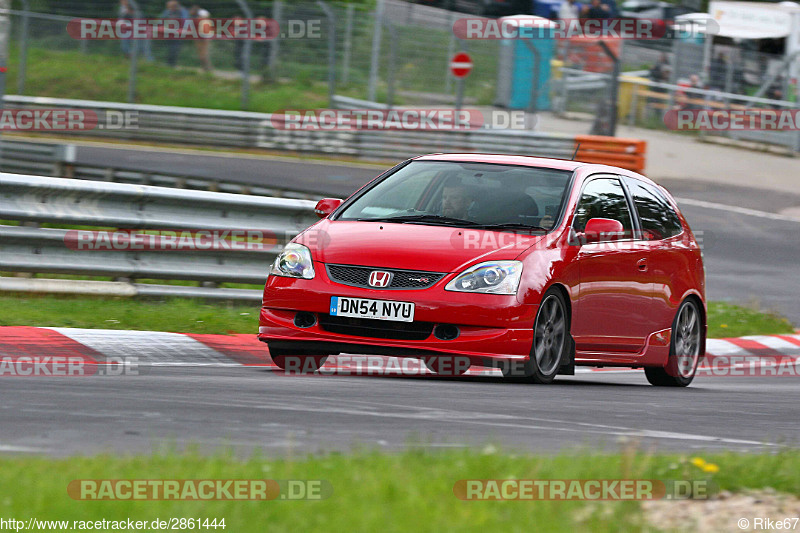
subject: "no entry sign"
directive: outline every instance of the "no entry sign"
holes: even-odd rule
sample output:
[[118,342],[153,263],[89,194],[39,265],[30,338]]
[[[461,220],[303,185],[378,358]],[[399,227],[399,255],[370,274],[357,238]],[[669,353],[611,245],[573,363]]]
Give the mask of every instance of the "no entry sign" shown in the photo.
[[458,78],[462,78],[466,76],[471,72],[473,65],[471,58],[467,53],[462,52],[454,55],[450,62],[450,68],[453,75]]

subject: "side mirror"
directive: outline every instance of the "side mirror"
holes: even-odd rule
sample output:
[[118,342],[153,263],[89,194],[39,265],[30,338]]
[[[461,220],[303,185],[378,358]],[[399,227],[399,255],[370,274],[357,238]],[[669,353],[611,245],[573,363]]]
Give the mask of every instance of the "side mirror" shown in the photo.
[[584,238],[587,243],[598,242],[602,240],[615,240],[622,236],[624,229],[621,223],[617,220],[602,218],[592,218],[587,223],[584,232]]
[[328,198],[324,198],[317,203],[314,210],[315,214],[320,218],[325,218],[328,216],[340,206],[343,201],[342,199]]

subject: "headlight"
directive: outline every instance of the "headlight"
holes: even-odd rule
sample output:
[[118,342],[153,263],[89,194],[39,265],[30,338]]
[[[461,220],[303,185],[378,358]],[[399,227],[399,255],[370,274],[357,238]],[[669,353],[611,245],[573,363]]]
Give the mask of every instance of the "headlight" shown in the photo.
[[522,263],[518,261],[495,261],[481,263],[466,270],[446,285],[445,290],[461,292],[472,292],[510,295],[515,294],[518,288],[522,271]]
[[315,274],[310,251],[307,247],[300,244],[293,243],[289,243],[277,257],[272,266],[269,273],[271,275],[308,279],[313,279]]

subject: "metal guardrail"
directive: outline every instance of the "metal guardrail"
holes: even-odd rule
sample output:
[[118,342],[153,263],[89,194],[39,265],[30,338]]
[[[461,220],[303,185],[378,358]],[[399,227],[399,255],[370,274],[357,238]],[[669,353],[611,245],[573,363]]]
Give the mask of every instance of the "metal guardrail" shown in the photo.
[[[663,107],[672,107],[683,98],[695,101],[700,108],[712,110],[717,109],[735,110],[744,108],[778,110],[798,110],[798,104],[794,102],[726,93],[711,89],[702,89],[632,78],[621,78],[619,82],[632,85],[631,103],[627,118],[629,125],[635,125],[641,110],[663,116]],[[794,152],[800,152],[800,130],[738,130],[732,129],[725,131],[699,131],[700,137],[725,137],[737,140],[764,143],[784,147]],[[653,94],[656,90],[660,94]]]
[[190,174],[170,173],[118,168],[108,165],[92,165],[76,163],[76,145],[65,145],[14,139],[6,137],[0,141],[0,172],[37,175],[131,184],[160,186],[164,187],[244,194],[260,196],[314,200],[320,198],[320,193],[315,191],[297,190],[297,184],[289,188],[275,187],[260,187],[247,183],[239,183],[235,175],[216,178],[201,177]]
[[[138,116],[138,129],[98,129],[82,131],[80,135],[196,145],[234,147],[344,155],[371,160],[397,160],[433,152],[464,151],[569,157],[574,149],[574,139],[569,136],[526,131],[502,130],[438,131],[343,131],[279,129],[273,125],[273,114],[104,102],[21,96],[5,96],[5,104],[7,108],[76,109],[90,109],[101,115],[107,111],[136,112]],[[337,106],[349,107],[353,105],[347,98],[337,96],[334,100]]]
[[[313,212],[314,202],[304,200],[282,199],[145,186],[7,174],[0,174],[0,220],[22,222],[20,226],[0,225],[0,272],[52,273],[129,279],[188,280],[214,284],[224,283],[263,283],[270,264],[284,242],[318,220]],[[276,238],[271,248],[250,250],[194,250],[190,252],[145,250],[127,251],[79,251],[70,249],[66,244],[67,230],[37,227],[44,223],[51,225],[79,225],[83,227],[174,230],[265,230]],[[137,294],[210,297],[258,300],[261,291],[161,285],[131,285]],[[31,290],[38,280],[22,285],[29,288],[10,288],[9,278],[0,278],[0,290]]]

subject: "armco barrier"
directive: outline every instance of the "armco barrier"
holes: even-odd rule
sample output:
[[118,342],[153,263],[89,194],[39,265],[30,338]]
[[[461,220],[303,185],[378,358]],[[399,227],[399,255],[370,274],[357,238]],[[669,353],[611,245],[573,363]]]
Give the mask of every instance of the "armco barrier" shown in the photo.
[[[573,156],[576,144],[576,137],[531,131],[481,129],[466,131],[374,131],[287,130],[275,127],[275,118],[272,114],[93,101],[60,99],[45,97],[5,96],[5,106],[12,109],[27,108],[56,109],[90,109],[101,115],[108,111],[137,113],[138,125],[136,129],[96,129],[79,132],[83,136],[107,137],[139,141],[179,143],[184,144],[341,155],[370,160],[395,161],[433,152],[475,152],[569,158]],[[644,142],[634,157],[616,158],[618,166],[638,170],[644,169]],[[588,139],[607,139],[612,143],[614,138],[579,136]],[[355,105],[340,98],[342,104]],[[595,158],[596,154],[587,152],[589,157]]]
[[86,180],[159,186],[173,188],[256,195],[261,196],[316,200],[323,194],[328,194],[324,187],[318,188],[287,182],[280,184],[274,183],[267,186],[256,186],[240,180],[236,174],[216,177],[203,177],[188,173],[170,172],[158,172],[147,170],[114,167],[112,163],[102,165],[76,164],[76,145],[50,142],[36,142],[26,139],[13,138],[7,135],[0,142],[0,172],[70,178]]
[[[231,289],[216,289],[212,286],[224,282],[258,284],[264,283],[271,262],[287,240],[318,220],[313,211],[314,201],[284,199],[134,185],[6,174],[0,174],[0,220],[17,221],[22,225],[0,225],[0,272],[53,273],[128,279],[190,280],[205,283],[205,287],[137,285],[134,292],[141,294],[257,299],[259,291],[238,291]],[[271,248],[250,250],[194,250],[187,252],[155,250],[129,250],[73,251],[65,243],[66,230],[37,227],[42,223],[115,228],[173,230],[260,230],[270,237]],[[0,283],[0,290],[35,290],[37,280]],[[108,286],[109,291],[125,291],[124,287]]]
[[642,140],[590,135],[580,135],[575,137],[575,143],[577,151],[576,159],[585,162],[616,166],[643,173],[645,165],[646,142]]

